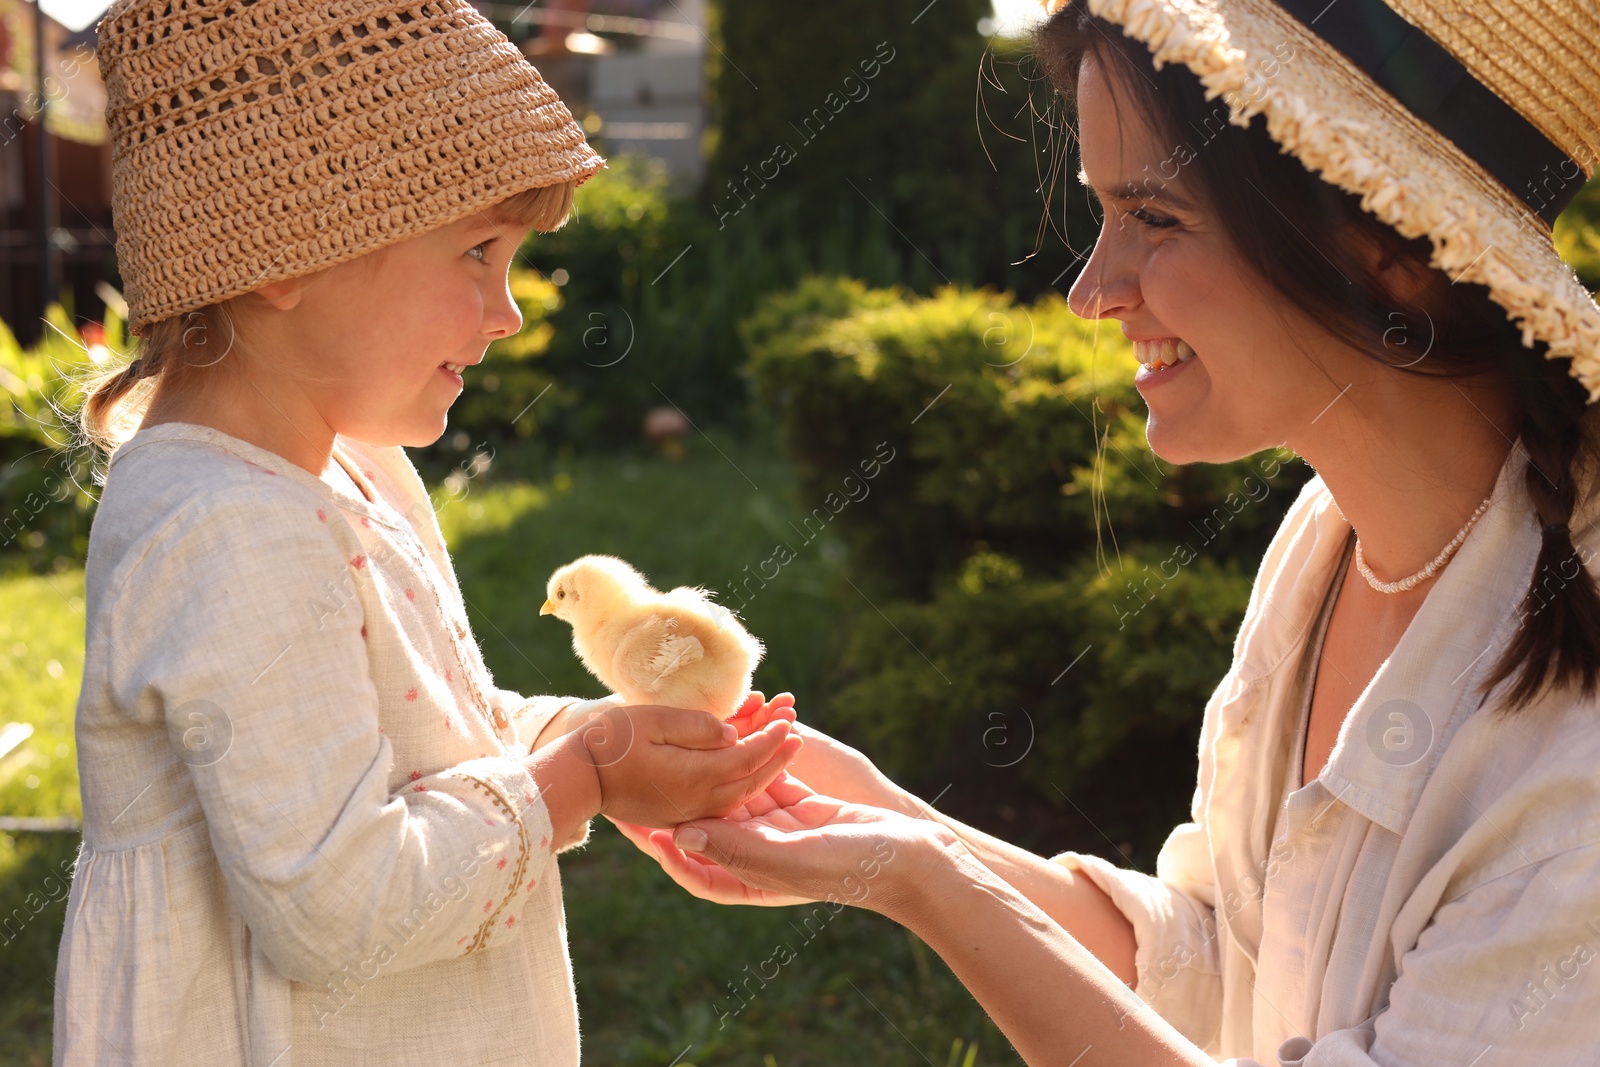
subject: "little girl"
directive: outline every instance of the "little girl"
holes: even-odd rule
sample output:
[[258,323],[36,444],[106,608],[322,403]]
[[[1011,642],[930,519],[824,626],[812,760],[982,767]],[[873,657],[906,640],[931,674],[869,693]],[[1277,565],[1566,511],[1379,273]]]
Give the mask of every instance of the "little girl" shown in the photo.
[[278,1066],[375,1062],[576,1065],[579,1032],[555,853],[583,841],[595,813],[658,827],[732,808],[767,786],[799,746],[782,717],[745,738],[705,713],[518,694],[495,686],[468,625],[462,596],[424,486],[401,447],[436,441],[469,364],[522,325],[506,277],[522,238],[565,221],[575,187],[603,166],[562,103],[510,43],[463,0],[317,6],[307,0],[119,0],[100,23],[98,58],[108,89],[118,250],[139,358],[94,382],[80,417],[84,434],[111,455],[87,560],[87,656],[76,720],[85,827],[57,966],[53,1062]]

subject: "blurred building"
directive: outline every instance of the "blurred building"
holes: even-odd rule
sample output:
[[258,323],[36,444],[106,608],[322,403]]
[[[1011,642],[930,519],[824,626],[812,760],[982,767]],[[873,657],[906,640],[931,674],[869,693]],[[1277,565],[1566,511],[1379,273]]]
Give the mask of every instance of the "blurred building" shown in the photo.
[[504,27],[570,107],[600,151],[609,156],[632,154],[663,161],[678,186],[695,183],[704,173],[703,141],[709,118],[706,100],[707,0],[550,0],[535,7],[519,8],[504,4],[480,4],[481,11]]
[[[26,345],[40,335],[45,304],[51,295],[70,307],[78,320],[102,318],[104,306],[96,292],[97,283],[114,276],[114,237],[111,222],[110,148],[103,119],[107,96],[94,58],[94,25],[74,32],[45,14],[36,30],[37,6],[17,0],[0,0],[0,317]],[[42,31],[46,59],[42,87],[36,57],[36,31]],[[40,137],[40,111],[45,115],[45,137]]]

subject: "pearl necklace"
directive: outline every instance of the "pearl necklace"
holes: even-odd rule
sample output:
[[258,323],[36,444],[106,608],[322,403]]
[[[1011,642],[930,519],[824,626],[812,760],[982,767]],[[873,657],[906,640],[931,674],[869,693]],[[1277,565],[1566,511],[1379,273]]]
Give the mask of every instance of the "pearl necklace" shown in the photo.
[[1420,571],[1406,578],[1391,583],[1381,582],[1365,563],[1359,538],[1356,543],[1355,558],[1360,573],[1374,590],[1391,594],[1407,591],[1432,577],[1444,564],[1465,539],[1471,528],[1488,507],[1491,501],[1486,498],[1452,540],[1436,558]]

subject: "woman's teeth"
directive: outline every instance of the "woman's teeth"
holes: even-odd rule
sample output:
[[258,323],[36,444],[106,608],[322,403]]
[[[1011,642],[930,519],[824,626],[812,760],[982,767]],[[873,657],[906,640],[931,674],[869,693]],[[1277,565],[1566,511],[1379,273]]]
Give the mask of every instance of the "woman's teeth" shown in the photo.
[[453,373],[461,374],[464,369],[464,364],[446,363],[442,366]]
[[1134,353],[1139,362],[1152,369],[1173,365],[1194,358],[1195,352],[1185,341],[1169,338],[1152,341],[1134,341]]

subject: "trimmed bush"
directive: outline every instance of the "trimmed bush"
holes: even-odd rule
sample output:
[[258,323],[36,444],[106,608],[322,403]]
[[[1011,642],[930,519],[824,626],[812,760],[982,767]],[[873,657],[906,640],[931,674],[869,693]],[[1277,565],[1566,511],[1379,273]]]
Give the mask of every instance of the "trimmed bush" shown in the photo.
[[1155,459],[1144,441],[1144,405],[1131,381],[1137,365],[1119,331],[1076,319],[1058,294],[1021,306],[1007,294],[947,288],[923,299],[838,278],[816,278],[767,301],[743,325],[758,406],[774,413],[785,447],[798,462],[805,498],[826,503],[869,456],[882,465],[831,521],[850,545],[852,579],[870,603],[853,622],[841,682],[828,719],[891,773],[930,789],[961,778],[978,762],[1009,768],[1035,800],[1060,808],[1067,792],[1161,749],[1165,765],[1188,769],[1157,783],[1125,778],[1095,788],[1121,790],[1132,812],[1136,793],[1155,789],[1159,803],[1118,831],[1153,849],[1183,814],[1193,789],[1193,748],[1205,702],[1230,665],[1232,644],[1265,546],[1310,470],[1287,453],[1271,452],[1229,464],[1171,467]]

